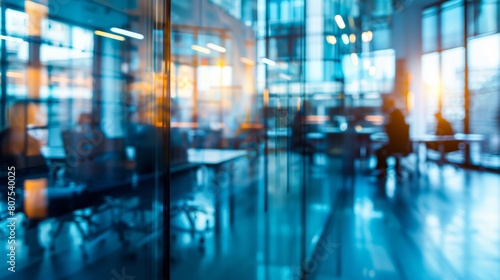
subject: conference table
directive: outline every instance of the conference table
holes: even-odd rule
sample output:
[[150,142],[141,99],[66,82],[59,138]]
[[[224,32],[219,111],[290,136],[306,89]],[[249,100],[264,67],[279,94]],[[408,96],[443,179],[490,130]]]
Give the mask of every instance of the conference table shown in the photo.
[[[440,155],[439,162],[440,165],[444,163],[446,158],[445,145],[450,142],[455,142],[462,143],[468,145],[475,143],[479,143],[485,140],[485,136],[480,134],[469,134],[457,133],[457,134],[446,136],[442,136],[427,134],[418,136],[410,137],[411,144],[415,147],[417,164],[417,171],[419,170],[420,158],[419,148],[422,146],[427,147],[427,144],[432,143],[436,143],[438,147],[438,151]],[[378,132],[370,135],[370,141],[377,143],[388,143],[388,138],[386,132]],[[471,164],[467,161],[472,157],[471,153],[471,149],[463,149],[464,157],[465,164]]]
[[[234,221],[234,208],[235,204],[234,200],[235,190],[233,176],[235,172],[233,162],[247,156],[248,152],[244,150],[209,149],[188,149],[188,161],[193,164],[198,164],[205,168],[213,170],[214,179],[209,181],[205,179],[204,181],[209,187],[214,196],[215,224],[215,231],[219,232],[221,228],[222,212],[221,210],[223,201],[228,197],[229,207],[229,221],[232,225]],[[229,180],[228,189],[218,184],[222,179],[221,177],[227,174],[229,175]]]
[[[186,169],[196,168],[200,166],[212,170],[216,176],[220,176],[220,171],[229,166],[236,160],[247,156],[248,152],[243,150],[209,149],[188,149],[187,154],[188,156],[186,164],[171,167],[170,174],[175,173]],[[223,198],[229,197],[229,213],[230,223],[232,224],[234,220],[234,198],[233,173],[230,169],[228,173],[230,178],[229,189],[227,190],[218,186],[212,189],[214,193],[215,227],[217,232],[220,228],[220,209]],[[42,148],[42,155],[50,165],[54,164],[55,162],[64,163],[65,159],[65,152],[63,147]],[[215,187],[216,182],[205,182]]]

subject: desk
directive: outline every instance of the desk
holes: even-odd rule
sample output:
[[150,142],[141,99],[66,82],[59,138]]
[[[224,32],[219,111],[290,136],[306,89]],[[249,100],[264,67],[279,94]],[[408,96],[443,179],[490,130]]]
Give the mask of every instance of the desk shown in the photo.
[[[437,143],[439,148],[440,156],[439,164],[444,163],[445,159],[445,154],[444,147],[446,142],[458,142],[466,144],[470,144],[476,142],[481,142],[485,140],[485,136],[478,134],[466,134],[458,133],[453,135],[447,136],[442,136],[432,135],[426,134],[421,136],[411,137],[410,140],[412,144],[417,146],[417,171],[419,165],[420,157],[418,151],[421,144],[433,143]],[[385,132],[371,134],[369,139],[373,142],[385,143],[389,140]],[[471,158],[471,155],[464,155],[464,159]],[[464,153],[467,151],[464,149]],[[469,151],[470,154],[470,148]]]
[[42,156],[47,160],[52,161],[64,161],[65,159],[65,151],[63,147],[42,147],[40,151],[41,151]]
[[232,150],[210,149],[188,149],[188,163],[207,165],[219,165],[229,161],[235,160],[235,159],[246,156],[248,152],[241,150]]
[[[246,156],[248,151],[238,150],[203,149],[188,149],[188,163],[180,166],[172,166],[170,172],[175,173],[187,169],[197,168],[199,166],[205,166],[216,170],[220,168],[225,164],[228,164],[235,160]],[[42,152],[42,154],[46,160],[50,162],[57,161],[64,161],[66,155],[63,147],[51,148],[45,147]],[[229,187],[229,196],[230,222],[232,223],[234,218],[233,211],[234,207],[233,186],[231,177]],[[220,226],[217,220],[220,213],[220,206],[221,198],[218,196],[220,192],[216,191],[215,196],[216,229]],[[99,189],[100,190],[111,188],[115,185],[116,181],[111,183],[100,186],[93,186],[93,190]],[[232,176],[232,172],[229,172],[230,176]]]
[[[321,131],[326,134],[328,141],[328,150],[331,151],[335,150],[339,153],[344,153],[345,149],[346,139],[353,147],[352,152],[354,152],[356,156],[363,158],[368,154],[370,154],[370,136],[381,129],[374,127],[367,127],[355,126],[353,127],[347,127],[343,128],[335,127],[324,127]],[[334,145],[335,141],[338,144]]]
[[[199,164],[213,169],[215,173],[226,164],[230,164],[235,160],[246,156],[248,151],[238,150],[203,149],[188,149],[188,162],[195,164]],[[224,193],[222,189],[214,189],[215,227],[215,231],[219,232],[221,228],[220,223],[221,215],[221,201],[224,196]],[[233,171],[228,172],[230,176],[229,183],[229,214],[230,224],[234,223],[234,200]]]

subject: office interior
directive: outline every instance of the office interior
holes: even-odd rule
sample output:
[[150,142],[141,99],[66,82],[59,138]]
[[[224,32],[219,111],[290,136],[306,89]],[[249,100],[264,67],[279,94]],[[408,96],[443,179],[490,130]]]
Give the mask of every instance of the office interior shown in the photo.
[[[113,0],[0,0],[0,190],[0,242],[2,250],[1,279],[342,279],[500,279],[500,1],[494,0]],[[396,109],[408,126],[405,152],[384,149],[393,141],[387,125]],[[437,112],[453,130],[450,134],[439,133]],[[388,160],[379,174],[376,169],[381,160]]]

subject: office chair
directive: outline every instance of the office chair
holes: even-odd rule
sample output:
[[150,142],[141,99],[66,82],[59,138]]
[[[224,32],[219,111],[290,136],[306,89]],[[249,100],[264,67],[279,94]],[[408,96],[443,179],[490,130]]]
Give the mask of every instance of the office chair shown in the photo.
[[[170,215],[171,227],[173,229],[171,237],[172,242],[176,240],[177,236],[176,231],[185,232],[189,232],[192,238],[195,239],[196,235],[200,235],[199,242],[200,250],[204,250],[205,233],[211,230],[210,222],[208,217],[212,215],[211,211],[209,211],[204,204],[196,200],[196,194],[200,191],[197,189],[196,168],[172,174],[171,179],[170,197],[171,197]],[[175,226],[175,219],[183,216],[184,215],[188,220],[189,227],[187,228]],[[196,222],[200,214],[208,216],[206,222],[203,228],[197,228]]]
[[397,175],[402,175],[402,171],[406,170],[412,175],[416,168],[412,168],[411,165],[404,161],[412,152],[413,154],[413,149],[412,144],[409,137],[409,132],[410,128],[408,124],[405,124],[400,135],[397,138],[397,140],[400,144],[396,146],[395,150],[390,154],[393,156],[400,162],[400,166],[401,170],[395,170]]
[[[75,185],[85,185],[85,191],[91,193],[93,188],[106,184],[110,184],[123,181],[130,177],[131,173],[124,165],[126,159],[125,144],[124,139],[118,138],[108,138],[98,129],[83,131],[62,131],[63,144],[66,152],[65,171],[65,178],[71,181]],[[58,217],[59,223],[53,232],[50,249],[54,251],[55,241],[65,224],[73,223],[84,240],[84,244],[94,239],[99,239],[102,234],[110,230],[116,231],[119,235],[121,243],[126,245],[124,231],[128,228],[123,220],[123,214],[129,210],[125,204],[125,200],[130,199],[130,194],[125,195],[121,192],[115,192],[115,196],[107,194],[88,196],[84,198],[70,197],[71,204],[79,205],[71,213]],[[93,219],[98,215],[109,211],[113,212],[111,224],[111,228],[103,228]],[[82,249],[83,257],[87,257],[86,251]],[[85,199],[85,203],[77,200]]]

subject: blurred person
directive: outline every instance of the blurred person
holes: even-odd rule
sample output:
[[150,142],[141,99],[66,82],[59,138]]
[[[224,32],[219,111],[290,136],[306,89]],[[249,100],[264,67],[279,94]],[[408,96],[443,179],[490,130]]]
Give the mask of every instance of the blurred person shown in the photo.
[[[434,115],[436,119],[436,124],[435,135],[438,136],[452,136],[455,134],[452,126],[450,122],[444,118],[440,112],[438,112],[434,114]],[[446,141],[444,144],[444,152],[446,153],[455,151],[459,150],[459,142],[453,141]],[[430,149],[437,151],[439,151],[439,147],[438,143],[433,142],[435,143],[428,143],[427,146]]]
[[28,126],[35,124],[36,122],[37,109],[34,104],[20,102],[16,102],[9,107],[7,111],[7,128],[0,133],[0,156],[2,165],[14,166],[18,169],[23,169],[31,167],[37,167],[46,165],[41,155],[40,150],[41,146],[39,141],[30,135],[27,130]]
[[[386,174],[387,164],[387,158],[390,156],[398,153],[406,156],[411,150],[409,135],[409,125],[406,123],[404,114],[394,106],[392,111],[389,115],[389,120],[385,127],[388,139],[388,143],[378,150],[376,152],[377,161],[376,168],[379,176],[382,176]],[[401,168],[400,159],[396,156],[396,162],[395,169],[397,175],[401,175]]]
[[454,135],[454,131],[452,126],[450,122],[445,119],[440,112],[438,112],[434,115],[435,117],[437,122],[435,134],[439,136],[450,136]]

